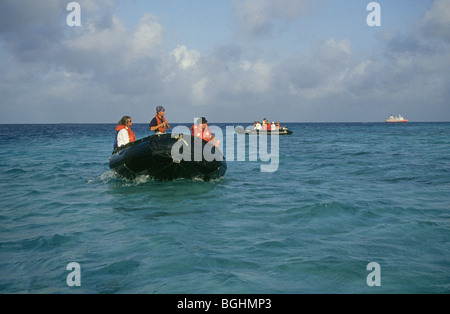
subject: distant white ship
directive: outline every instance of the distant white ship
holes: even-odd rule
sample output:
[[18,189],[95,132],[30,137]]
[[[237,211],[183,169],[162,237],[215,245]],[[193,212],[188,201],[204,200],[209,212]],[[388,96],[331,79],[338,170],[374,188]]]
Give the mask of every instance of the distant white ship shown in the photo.
[[401,123],[408,122],[408,120],[403,117],[403,116],[399,114],[398,116],[394,116],[392,115],[386,120],[385,121],[385,122],[392,123]]

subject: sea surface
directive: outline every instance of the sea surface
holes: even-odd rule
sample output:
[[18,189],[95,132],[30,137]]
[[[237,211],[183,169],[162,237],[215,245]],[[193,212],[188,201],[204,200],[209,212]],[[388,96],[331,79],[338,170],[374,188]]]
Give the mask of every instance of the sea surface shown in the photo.
[[[108,160],[112,151],[115,124],[0,125],[0,293],[211,293],[215,294],[244,293],[450,293],[450,123],[416,123],[396,124],[374,123],[287,123],[293,134],[279,137],[279,164],[276,172],[260,172],[266,161],[241,160],[228,156],[228,171],[222,179],[206,182],[198,180],[155,181],[143,175],[132,182],[116,177],[109,168]],[[136,124],[133,128],[138,138],[150,135],[147,124]],[[70,286],[67,279],[77,279],[80,286]],[[225,135],[228,125],[249,125],[241,124],[219,124]],[[78,263],[80,270],[67,267],[70,262]],[[367,266],[377,262],[378,269]]]

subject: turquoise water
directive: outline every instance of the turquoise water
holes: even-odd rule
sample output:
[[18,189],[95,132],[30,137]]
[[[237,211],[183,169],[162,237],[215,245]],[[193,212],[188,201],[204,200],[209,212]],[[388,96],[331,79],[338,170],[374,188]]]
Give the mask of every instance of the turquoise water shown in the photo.
[[[330,123],[302,124],[288,124],[294,134],[280,137],[280,165],[275,173],[260,172],[261,161],[228,162],[228,170],[224,178],[211,182],[182,180],[170,182],[155,182],[144,176],[133,182],[114,177],[107,166],[113,143],[114,125],[0,125],[0,180],[1,188],[0,229],[0,293],[450,293],[450,123],[412,123],[397,125],[378,123]],[[70,273],[65,267],[71,262],[80,263],[80,287],[69,287],[65,281]],[[372,262],[379,263],[381,286],[369,287],[366,280],[372,271],[365,268]],[[148,135],[146,124],[133,126],[138,138]]]

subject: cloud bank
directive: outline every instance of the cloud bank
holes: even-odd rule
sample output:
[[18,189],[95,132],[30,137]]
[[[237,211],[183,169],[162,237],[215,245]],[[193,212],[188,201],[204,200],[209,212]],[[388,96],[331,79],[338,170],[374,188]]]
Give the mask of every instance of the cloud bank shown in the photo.
[[148,122],[159,104],[165,105],[168,117],[175,122],[191,122],[194,116],[205,115],[210,121],[225,122],[250,122],[265,116],[282,121],[383,121],[389,113],[402,113],[412,120],[450,120],[449,100],[450,96],[450,3],[445,0],[436,0],[413,29],[403,33],[391,28],[377,31],[378,51],[362,55],[354,49],[354,43],[348,38],[331,38],[313,44],[300,54],[294,50],[284,58],[273,58],[257,44],[259,40],[269,40],[280,30],[275,26],[317,14],[327,5],[327,1],[291,0],[257,0],[234,1],[230,11],[236,23],[236,38],[246,38],[250,41],[237,39],[214,46],[210,51],[200,51],[195,47],[187,47],[181,38],[175,49],[168,49],[165,27],[153,12],[145,12],[133,27],[128,26],[116,13],[115,0],[79,1],[82,11],[82,27],[69,27],[65,24],[67,4],[58,0],[34,1],[1,0],[0,8],[0,123],[116,122],[123,114],[132,115],[137,122]]

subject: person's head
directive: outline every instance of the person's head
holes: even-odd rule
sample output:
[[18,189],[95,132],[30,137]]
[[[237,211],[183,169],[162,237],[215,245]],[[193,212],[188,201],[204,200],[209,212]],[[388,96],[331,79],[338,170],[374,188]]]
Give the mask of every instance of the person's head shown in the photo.
[[131,126],[132,122],[131,117],[127,116],[123,116],[119,122],[118,123],[118,124],[126,126]]
[[201,117],[197,120],[197,124],[202,126],[203,129],[205,129],[207,125],[207,120],[205,119],[207,118]]
[[160,116],[164,116],[165,114],[165,110],[163,106],[157,106],[156,109],[156,113]]

